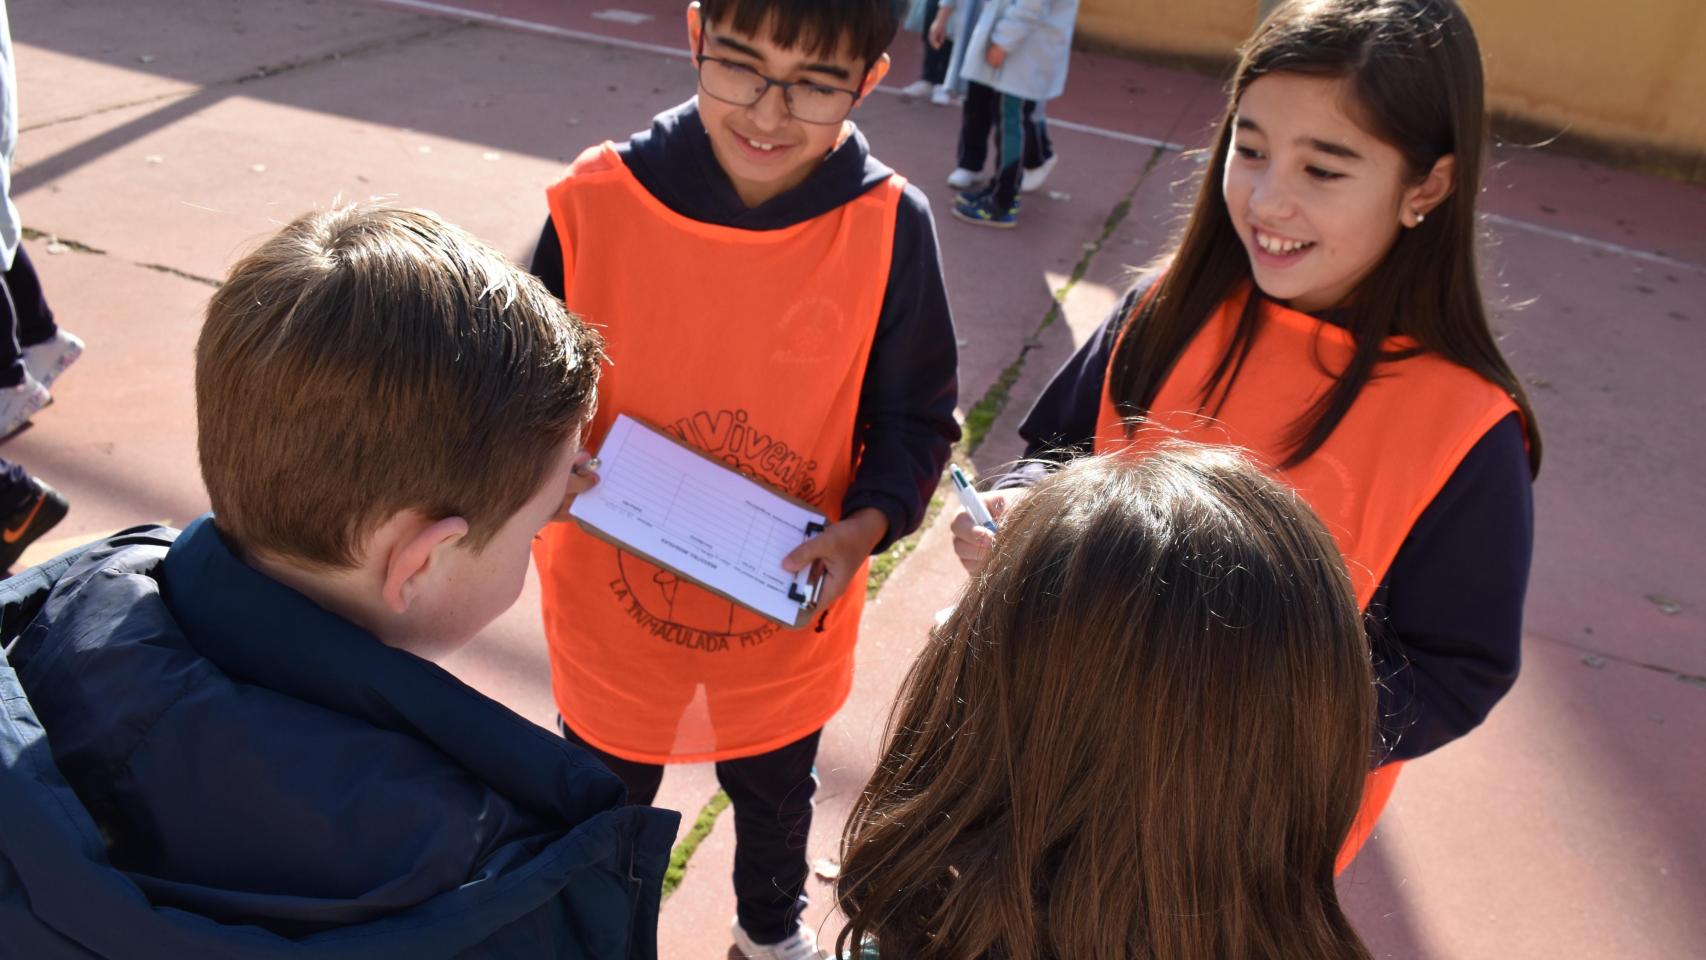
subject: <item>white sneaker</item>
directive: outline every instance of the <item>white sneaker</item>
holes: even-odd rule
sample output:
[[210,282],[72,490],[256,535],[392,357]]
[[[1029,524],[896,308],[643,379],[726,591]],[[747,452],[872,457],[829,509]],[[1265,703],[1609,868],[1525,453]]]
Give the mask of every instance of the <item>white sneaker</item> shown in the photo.
[[970,170],[963,168],[956,168],[947,178],[947,184],[957,190],[967,190],[979,185],[983,182],[981,171]]
[[1039,166],[1023,170],[1020,189],[1022,193],[1029,193],[1034,192],[1042,187],[1056,165],[1058,160],[1058,154],[1053,154]]
[[957,106],[961,101],[961,97],[946,85],[942,84],[934,87],[930,97],[932,103],[939,106]]
[[920,79],[900,89],[899,93],[905,96],[917,98],[926,96],[933,90],[934,86],[929,80]]
[[28,375],[45,387],[49,386],[84,352],[84,343],[75,335],[60,328],[53,337],[40,343],[31,345],[23,349],[23,358]]
[[740,924],[738,918],[732,924],[732,932],[737,953],[748,960],[831,960],[828,954],[818,949],[814,933],[802,924],[789,938],[777,944],[761,945],[752,941]]
[[21,385],[10,388],[0,388],[0,437],[9,436],[30,420],[33,415],[51,402],[51,395],[46,387],[36,380],[27,370]]

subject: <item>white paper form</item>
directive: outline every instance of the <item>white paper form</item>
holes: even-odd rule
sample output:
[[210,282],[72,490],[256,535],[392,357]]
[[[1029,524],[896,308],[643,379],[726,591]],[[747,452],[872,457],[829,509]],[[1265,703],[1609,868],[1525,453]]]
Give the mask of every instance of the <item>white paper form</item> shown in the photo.
[[795,624],[802,610],[798,597],[808,594],[808,571],[790,575],[781,568],[781,560],[807,538],[808,525],[820,530],[826,517],[779,496],[733,470],[680,445],[626,415],[618,415],[600,450],[599,484],[573,500],[570,516],[626,547],[763,614],[787,624]]

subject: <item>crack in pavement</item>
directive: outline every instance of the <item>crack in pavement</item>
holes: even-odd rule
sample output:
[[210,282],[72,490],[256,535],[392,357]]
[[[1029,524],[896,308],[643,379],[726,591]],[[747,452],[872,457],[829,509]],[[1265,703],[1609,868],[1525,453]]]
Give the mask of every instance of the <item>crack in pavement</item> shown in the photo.
[[[1028,354],[1041,343],[1040,335],[1062,316],[1062,304],[1129,211],[1132,199],[1171,147],[1163,144],[1154,147],[1133,186],[1111,210],[1097,239],[1084,245],[1082,255],[1062,288],[1052,292],[1051,306],[1038,327],[1022,341],[1019,353],[1000,373],[985,393],[966,413],[961,439],[951,451],[951,461],[960,465],[975,476],[977,472],[972,458],[1011,399],[1010,392],[1022,373]],[[944,475],[939,481],[923,520],[917,529],[894,543],[884,553],[873,559],[866,599],[875,599],[884,585],[911,553],[948,501],[950,484]]]
[[222,285],[222,281],[206,277],[166,265],[146,262],[135,262],[136,266],[173,276],[208,286],[218,290]]
[[1602,667],[1607,661],[1663,674],[1685,684],[1706,689],[1706,675],[1696,674],[1618,654],[1609,651],[1568,640],[1536,634],[1528,634],[1531,639],[1564,647],[1582,654],[1581,660],[1584,665],[1594,668]]
[[979,448],[1010,400],[1010,390],[1017,382],[1030,352],[1041,344],[1040,335],[1063,316],[1063,304],[1078,282],[1086,275],[1091,264],[1129,213],[1135,195],[1169,151],[1164,147],[1153,148],[1133,185],[1110,211],[1097,238],[1084,246],[1084,251],[1063,287],[1055,292],[1048,311],[1037,328],[1021,344],[1019,352],[980,399],[966,412],[964,435],[955,452],[968,459]]
[[[131,261],[80,241],[63,237],[31,227],[26,226],[21,229],[21,236],[26,240],[45,241],[49,244],[49,253],[68,251],[83,254],[110,258],[119,262],[170,275],[217,289],[222,285],[222,281],[206,277],[163,264]],[[61,251],[51,250],[56,244],[65,249]]]
[[[970,459],[1009,402],[1011,389],[1017,381],[1029,353],[1040,344],[1040,335],[1063,315],[1062,305],[1073,287],[1087,274],[1090,265],[1129,212],[1134,197],[1169,151],[1164,147],[1153,148],[1132,187],[1110,211],[1096,240],[1084,245],[1082,254],[1063,288],[1053,292],[1051,305],[1037,328],[1022,342],[1019,352],[967,414],[961,441],[954,447],[952,459],[970,465]],[[674,882],[667,885],[665,898],[674,893],[685,878],[685,872],[703,837],[711,831],[727,804],[725,799],[719,806],[720,791],[700,811],[694,825],[695,836],[685,839],[673,849],[670,870]],[[900,557],[874,576],[867,598],[874,598],[903,564],[945,504],[944,488],[940,484],[925,518],[917,530],[898,541],[877,560],[898,552]]]
[[[218,90],[269,79],[383,50],[390,50],[448,36],[479,27],[476,23],[438,21],[424,28],[374,38],[314,56],[256,67],[240,75],[216,81],[185,91],[176,91],[100,107],[69,116],[55,118],[19,128],[22,133],[75,122],[92,117],[149,104],[184,100]],[[25,226],[21,233],[26,239],[43,240],[74,252],[110,257],[108,251],[87,243]],[[165,264],[134,261],[114,256],[117,260],[217,289],[223,282]]]
[[56,244],[75,252],[104,256],[108,255],[106,250],[100,249],[73,239],[68,239],[27,226],[22,226],[20,232],[23,239],[32,240],[43,240],[47,242],[50,248],[49,252],[54,253],[51,247]]

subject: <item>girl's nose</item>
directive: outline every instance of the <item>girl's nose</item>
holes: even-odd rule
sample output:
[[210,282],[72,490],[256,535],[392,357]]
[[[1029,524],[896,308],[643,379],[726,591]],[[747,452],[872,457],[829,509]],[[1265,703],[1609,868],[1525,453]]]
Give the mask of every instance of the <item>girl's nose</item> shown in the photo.
[[1279,178],[1267,171],[1255,178],[1249,202],[1251,211],[1258,219],[1273,221],[1283,220],[1295,212],[1295,205],[1289,192]]

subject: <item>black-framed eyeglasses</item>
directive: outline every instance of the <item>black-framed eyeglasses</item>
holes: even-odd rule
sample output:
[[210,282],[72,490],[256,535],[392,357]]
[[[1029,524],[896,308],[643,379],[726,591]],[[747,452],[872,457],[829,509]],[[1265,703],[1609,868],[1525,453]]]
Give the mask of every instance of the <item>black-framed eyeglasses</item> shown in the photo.
[[859,92],[809,80],[781,81],[767,76],[747,65],[704,54],[702,34],[695,60],[701,89],[713,98],[732,105],[746,107],[758,103],[772,87],[780,87],[789,113],[800,122],[827,125],[838,124],[845,120],[858,101]]

